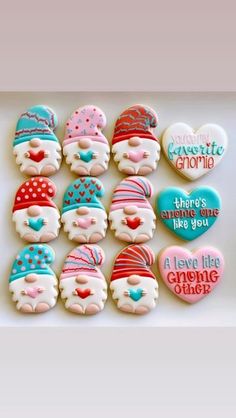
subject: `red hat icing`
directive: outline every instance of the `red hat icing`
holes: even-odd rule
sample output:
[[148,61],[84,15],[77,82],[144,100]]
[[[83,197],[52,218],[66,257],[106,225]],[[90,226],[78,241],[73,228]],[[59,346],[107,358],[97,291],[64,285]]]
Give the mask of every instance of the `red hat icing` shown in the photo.
[[52,199],[56,196],[56,187],[54,183],[49,179],[45,177],[39,177],[34,177],[24,182],[19,188],[16,194],[14,204],[12,211],[13,212],[20,209],[24,209],[29,207],[33,205],[43,206],[47,206],[57,208],[55,204]]
[[131,276],[132,275],[138,275],[142,277],[149,277],[155,279],[154,275],[150,269],[150,266],[154,263],[155,259],[154,253],[148,246],[144,245],[138,245],[134,244],[136,245],[131,245],[125,248],[120,252],[116,258],[111,278],[111,281]]
[[153,109],[152,109],[147,106],[139,105],[135,105],[122,112],[116,122],[115,128],[112,141],[112,145],[123,140],[126,140],[132,137],[136,136],[153,140],[158,141],[153,132],[153,130],[157,125],[157,116]]

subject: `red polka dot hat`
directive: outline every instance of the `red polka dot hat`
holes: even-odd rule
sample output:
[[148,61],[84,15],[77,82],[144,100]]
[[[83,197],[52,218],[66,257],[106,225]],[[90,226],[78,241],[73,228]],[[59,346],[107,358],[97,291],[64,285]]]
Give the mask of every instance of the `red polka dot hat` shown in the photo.
[[19,188],[16,194],[12,212],[15,212],[16,210],[25,209],[29,207],[34,205],[52,207],[57,208],[56,204],[52,200],[56,194],[56,187],[54,183],[49,179],[45,177],[34,177],[24,182]]

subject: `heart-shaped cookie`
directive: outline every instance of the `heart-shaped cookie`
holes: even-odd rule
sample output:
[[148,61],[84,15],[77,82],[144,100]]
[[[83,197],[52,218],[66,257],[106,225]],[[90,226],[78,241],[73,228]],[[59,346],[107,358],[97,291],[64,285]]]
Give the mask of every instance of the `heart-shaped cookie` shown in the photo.
[[188,179],[193,180],[197,179],[216,167],[223,157],[226,151],[228,139],[227,140],[227,135],[223,128],[215,124],[205,124],[196,131],[195,131],[188,125],[184,123],[176,123],[172,125],[164,132],[162,140],[162,147],[167,158],[171,165],[182,175]]
[[37,151],[39,152],[33,152],[35,151],[31,150],[29,152],[29,158],[33,161],[38,163],[42,161],[45,157],[45,151],[43,150]]
[[195,189],[188,194],[182,188],[170,187],[165,189],[157,196],[157,211],[158,215],[167,228],[168,228],[180,238],[189,241],[195,239],[207,231],[215,222],[220,213],[221,207],[221,200],[219,195],[215,189],[206,186],[202,186]]
[[28,220],[28,224],[30,228],[36,231],[41,231],[39,230],[43,227],[44,223],[44,219],[42,218],[33,219],[35,218],[29,218]]
[[138,301],[142,298],[143,294],[143,289],[139,288],[130,288],[129,290],[128,288],[130,298],[134,301]]
[[177,246],[172,246],[167,248],[160,253],[158,258],[159,270],[164,282],[173,293],[181,299],[189,303],[194,303],[200,300],[204,297],[210,294],[220,281],[224,270],[224,260],[222,254],[216,249],[209,247],[203,247],[192,253],[192,252],[184,248]]
[[141,219],[139,217],[131,218],[128,217],[126,218],[127,226],[130,228],[134,230],[138,228],[139,227],[141,223]]
[[80,158],[83,161],[88,163],[89,162],[93,159],[93,151],[89,150],[90,151],[81,151],[79,152]]
[[89,296],[91,295],[91,289],[88,288],[84,289],[80,288],[76,288],[75,291],[78,297],[82,298],[80,299],[85,299]]

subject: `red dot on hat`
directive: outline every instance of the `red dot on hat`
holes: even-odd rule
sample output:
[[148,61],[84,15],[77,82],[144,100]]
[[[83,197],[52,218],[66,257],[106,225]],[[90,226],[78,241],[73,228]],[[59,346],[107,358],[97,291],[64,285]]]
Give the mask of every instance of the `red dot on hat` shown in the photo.
[[71,135],[69,135],[69,138],[71,138]]
[[75,114],[78,114],[78,111],[75,111]]
[[27,261],[31,264],[33,260],[31,259],[30,259]]
[[42,250],[40,250],[39,249],[38,254],[42,254]]
[[20,259],[17,263],[18,265],[22,265],[22,261]]
[[39,264],[40,266],[41,262],[40,260],[36,262],[38,263],[36,264]]
[[75,129],[79,129],[78,125],[77,127],[76,125]]
[[86,122],[89,122],[89,119],[87,117]]
[[30,251],[34,251],[34,247],[30,247],[29,249]]

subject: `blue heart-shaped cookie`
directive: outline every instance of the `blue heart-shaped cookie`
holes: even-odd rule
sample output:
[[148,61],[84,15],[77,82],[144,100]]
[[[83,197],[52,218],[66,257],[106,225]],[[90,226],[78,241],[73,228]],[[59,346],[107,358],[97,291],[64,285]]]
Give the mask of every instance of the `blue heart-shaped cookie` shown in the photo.
[[83,161],[88,163],[89,162],[93,159],[93,151],[89,150],[90,151],[81,151],[79,152],[80,158]]
[[28,221],[29,227],[36,231],[38,231],[43,227],[44,223],[44,219],[42,218],[35,219],[33,218],[29,218]]
[[129,290],[128,288],[129,294],[129,295],[132,300],[137,302],[138,301],[142,298],[143,294],[142,296],[143,289],[139,288],[135,289],[134,288],[130,288]]
[[209,187],[204,186],[195,189],[191,192],[187,193],[182,189],[173,187],[167,188],[161,192],[157,198],[157,211],[158,215],[167,228],[168,228],[179,237],[187,241],[193,240],[206,232],[215,222],[220,213],[221,205],[221,200],[217,191]]

